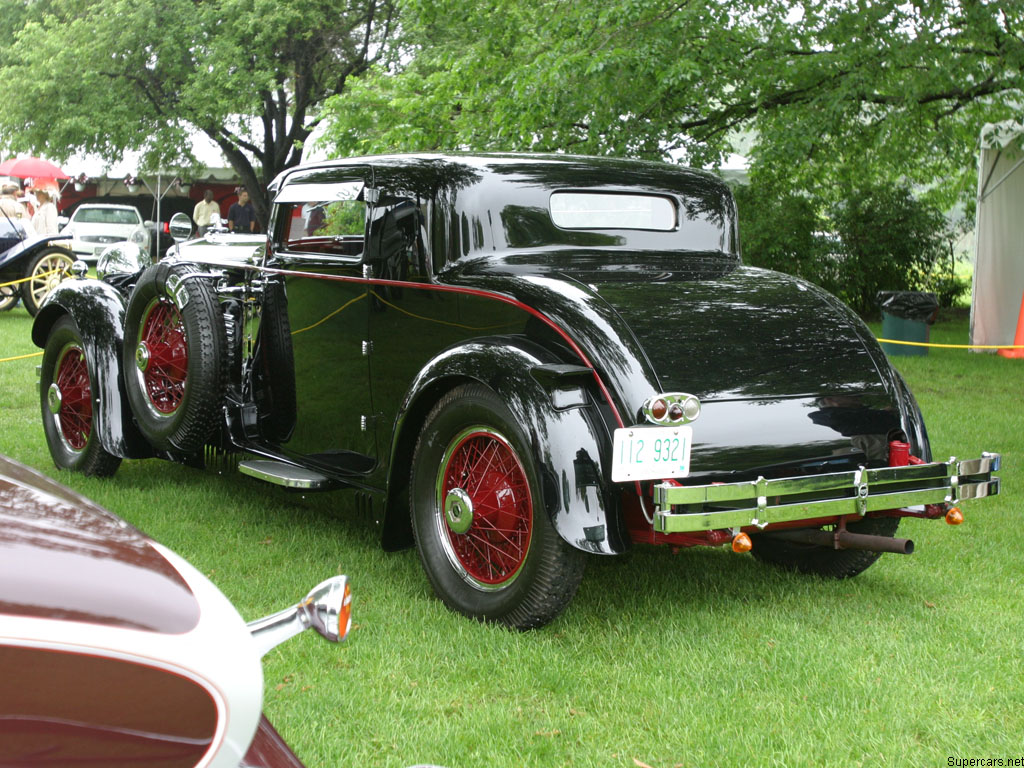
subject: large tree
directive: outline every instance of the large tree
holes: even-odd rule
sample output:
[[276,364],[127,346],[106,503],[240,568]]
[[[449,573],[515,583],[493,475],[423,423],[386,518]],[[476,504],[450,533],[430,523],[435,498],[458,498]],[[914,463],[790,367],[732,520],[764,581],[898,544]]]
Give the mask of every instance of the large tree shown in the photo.
[[736,0],[727,4],[698,0],[607,0],[601,3],[567,3],[562,0],[404,0],[402,45],[344,96],[329,102],[335,125],[332,137],[340,152],[388,149],[517,149],[560,150],[656,157],[673,155],[693,164],[713,164],[731,150],[738,134],[754,137],[748,150],[756,172],[790,187],[845,189],[857,178],[871,177],[924,185],[948,200],[971,192],[978,132],[983,124],[1019,116],[1024,100],[1024,3],[972,0]]
[[0,34],[6,42],[0,52],[0,142],[9,150],[32,151],[62,160],[75,151],[91,151],[113,159],[127,149],[143,149],[153,167],[170,167],[188,158],[191,132],[202,132],[217,144],[248,190],[263,221],[268,211],[266,185],[278,172],[301,161],[303,143],[320,120],[319,107],[326,98],[343,92],[350,78],[372,66],[392,31],[394,8],[391,0],[0,0]]

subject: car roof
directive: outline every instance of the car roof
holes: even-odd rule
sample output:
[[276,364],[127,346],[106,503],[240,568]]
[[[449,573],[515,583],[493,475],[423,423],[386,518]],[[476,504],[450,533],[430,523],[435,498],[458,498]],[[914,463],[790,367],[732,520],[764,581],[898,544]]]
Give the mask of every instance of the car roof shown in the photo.
[[403,173],[433,177],[438,181],[452,181],[444,177],[446,172],[458,175],[460,168],[465,178],[456,178],[455,183],[459,185],[481,181],[484,177],[527,178],[532,182],[577,184],[584,178],[588,186],[610,186],[640,184],[669,188],[678,187],[681,180],[723,188],[725,183],[711,172],[668,163],[624,158],[532,153],[417,153],[379,155],[320,161],[301,165],[282,172],[270,184],[272,194],[290,177],[334,169],[364,167],[385,173]]

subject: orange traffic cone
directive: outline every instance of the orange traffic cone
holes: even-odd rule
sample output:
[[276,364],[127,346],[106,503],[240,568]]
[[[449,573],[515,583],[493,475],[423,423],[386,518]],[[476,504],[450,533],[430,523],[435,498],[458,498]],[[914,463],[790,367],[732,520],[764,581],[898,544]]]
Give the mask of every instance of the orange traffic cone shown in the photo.
[[1022,295],[1022,300],[1013,345],[1019,348],[1013,349],[998,349],[997,354],[1003,357],[1018,359],[1024,358],[1024,327],[1024,295]]

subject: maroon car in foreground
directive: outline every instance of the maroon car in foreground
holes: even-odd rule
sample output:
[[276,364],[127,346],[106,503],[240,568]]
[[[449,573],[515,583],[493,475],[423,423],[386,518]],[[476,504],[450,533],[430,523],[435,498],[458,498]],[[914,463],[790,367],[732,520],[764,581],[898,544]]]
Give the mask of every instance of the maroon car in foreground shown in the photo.
[[108,511],[33,470],[0,456],[0,766],[117,766],[294,768],[303,766],[261,713],[263,682],[261,658],[271,648],[310,626],[332,641],[343,640],[350,626],[350,592],[345,576],[336,576],[318,585],[297,605],[247,625],[227,598],[193,566]]

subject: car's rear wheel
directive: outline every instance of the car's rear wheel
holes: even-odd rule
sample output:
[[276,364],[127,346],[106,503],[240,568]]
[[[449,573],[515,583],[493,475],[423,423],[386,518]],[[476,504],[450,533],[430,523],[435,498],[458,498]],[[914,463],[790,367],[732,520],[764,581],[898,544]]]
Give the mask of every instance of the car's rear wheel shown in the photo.
[[35,316],[44,300],[57,285],[71,274],[71,267],[74,262],[74,256],[65,249],[57,247],[49,247],[41,250],[29,261],[25,275],[27,280],[21,284],[21,297],[25,307],[31,316]]
[[14,308],[17,304],[20,297],[16,286],[4,286],[0,288],[0,312],[4,311],[8,311]]
[[[860,550],[843,549],[839,550],[828,547],[792,542],[774,538],[767,534],[752,536],[753,546],[750,553],[757,559],[775,566],[804,573],[839,579],[848,578],[858,575],[877,561],[882,553]],[[846,525],[847,530],[852,533],[891,537],[895,536],[899,523],[899,518],[867,518]]]
[[144,271],[135,287],[125,313],[124,358],[125,384],[129,401],[139,427],[151,444],[159,449],[191,452],[200,448],[218,423],[225,371],[225,332],[213,289],[205,278],[188,278],[197,270],[189,265],[157,264]]
[[556,532],[543,506],[539,480],[526,436],[505,405],[489,388],[469,383],[452,390],[435,405],[424,424],[412,461],[410,494],[412,522],[421,561],[437,595],[453,610],[480,620],[496,621],[518,629],[528,629],[549,623],[565,609],[579,586],[585,562],[583,553],[564,542]]
[[114,474],[121,462],[120,458],[109,453],[103,448],[96,432],[95,407],[97,400],[84,345],[77,327],[70,317],[66,316],[55,322],[45,345],[40,373],[41,408],[45,438],[54,462],[58,468],[78,471],[88,475],[108,476]]

